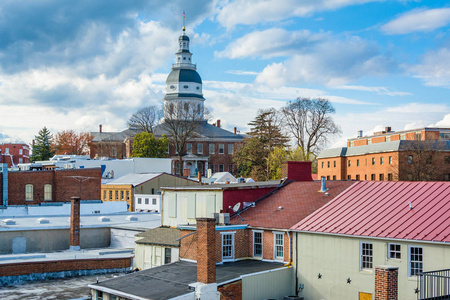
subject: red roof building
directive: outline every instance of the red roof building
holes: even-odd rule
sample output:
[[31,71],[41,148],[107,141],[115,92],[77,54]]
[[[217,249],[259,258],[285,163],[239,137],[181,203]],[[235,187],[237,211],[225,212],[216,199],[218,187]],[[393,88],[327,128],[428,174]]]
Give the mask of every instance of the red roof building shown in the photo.
[[29,145],[23,144],[0,144],[0,163],[7,163],[9,168],[15,167],[19,164],[24,163],[29,163],[30,149]]

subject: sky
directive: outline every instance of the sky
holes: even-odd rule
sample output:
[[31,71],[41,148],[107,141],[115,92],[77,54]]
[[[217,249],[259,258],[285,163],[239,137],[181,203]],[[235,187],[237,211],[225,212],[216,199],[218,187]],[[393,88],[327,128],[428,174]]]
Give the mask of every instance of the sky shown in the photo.
[[148,105],[162,105],[165,81],[178,49],[177,41],[183,25],[183,10],[186,15],[186,34],[191,38],[190,49],[203,81],[203,93],[213,121],[220,119],[223,128],[231,130],[236,126],[241,133],[249,131],[248,123],[254,119],[259,109],[280,108],[299,97],[324,98],[331,101],[336,111],[333,117],[342,130],[342,134],[331,139],[327,147],[345,146],[346,139],[356,137],[358,129],[369,134],[389,126],[396,131],[427,126],[450,127],[450,6],[446,1],[368,0],[194,0],[187,1],[147,0],[77,0],[1,0],[0,5],[0,142],[30,142],[45,125],[54,134],[62,130],[97,131],[101,123],[104,131],[120,131],[126,128],[126,121],[138,108]]

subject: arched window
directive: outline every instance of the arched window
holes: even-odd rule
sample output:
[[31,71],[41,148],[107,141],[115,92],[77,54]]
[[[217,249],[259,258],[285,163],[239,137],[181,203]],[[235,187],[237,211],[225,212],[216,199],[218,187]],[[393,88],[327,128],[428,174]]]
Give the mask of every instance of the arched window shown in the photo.
[[52,185],[50,184],[45,184],[44,187],[44,200],[47,201],[51,201],[52,199]]

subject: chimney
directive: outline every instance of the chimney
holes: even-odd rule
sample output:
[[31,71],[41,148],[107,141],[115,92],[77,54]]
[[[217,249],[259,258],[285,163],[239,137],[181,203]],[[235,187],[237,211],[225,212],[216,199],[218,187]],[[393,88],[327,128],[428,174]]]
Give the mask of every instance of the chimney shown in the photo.
[[380,266],[375,268],[375,300],[398,300],[398,267],[388,266]]
[[219,118],[217,121],[217,127],[220,128],[221,126],[221,122]]
[[326,188],[326,179],[325,177],[321,177],[321,188],[320,192],[325,192],[329,189]]
[[234,127],[234,134],[237,134],[237,127]]
[[357,137],[360,138],[363,136],[363,130],[359,130],[357,133]]
[[76,251],[80,250],[80,197],[72,197],[71,200],[71,207],[70,228],[70,250]]
[[296,181],[313,181],[311,174],[311,166],[312,162],[308,161],[286,161],[288,162],[282,164],[282,177],[285,178],[287,177],[288,179]]
[[391,132],[391,127],[385,127],[385,131],[386,133]]
[[8,206],[8,165],[7,163],[3,163],[2,165],[1,163],[2,169],[2,191],[3,189],[2,198],[2,205],[4,206]]
[[102,133],[102,125],[100,123],[99,128],[99,133]]

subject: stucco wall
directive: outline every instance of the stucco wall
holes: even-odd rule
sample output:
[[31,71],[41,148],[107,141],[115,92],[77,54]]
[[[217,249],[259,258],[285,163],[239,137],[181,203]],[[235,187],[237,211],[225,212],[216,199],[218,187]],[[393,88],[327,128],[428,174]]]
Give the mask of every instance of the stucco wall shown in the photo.
[[[375,267],[383,265],[399,266],[398,281],[399,299],[406,300],[417,300],[417,295],[413,292],[417,285],[417,277],[408,277],[408,246],[423,247],[423,270],[428,271],[450,268],[450,245],[442,245],[436,244],[361,238],[305,233],[294,233],[294,240],[294,260],[298,257],[298,265],[295,260],[293,265],[297,267],[298,284],[304,284],[304,289],[298,294],[306,299],[322,299],[326,300],[337,299],[358,299],[359,292],[370,293],[374,296]],[[360,271],[360,242],[369,242],[373,244],[373,271]],[[387,259],[389,241],[401,245],[401,259]],[[320,273],[322,278],[317,278]],[[351,282],[347,283],[349,277]]]

